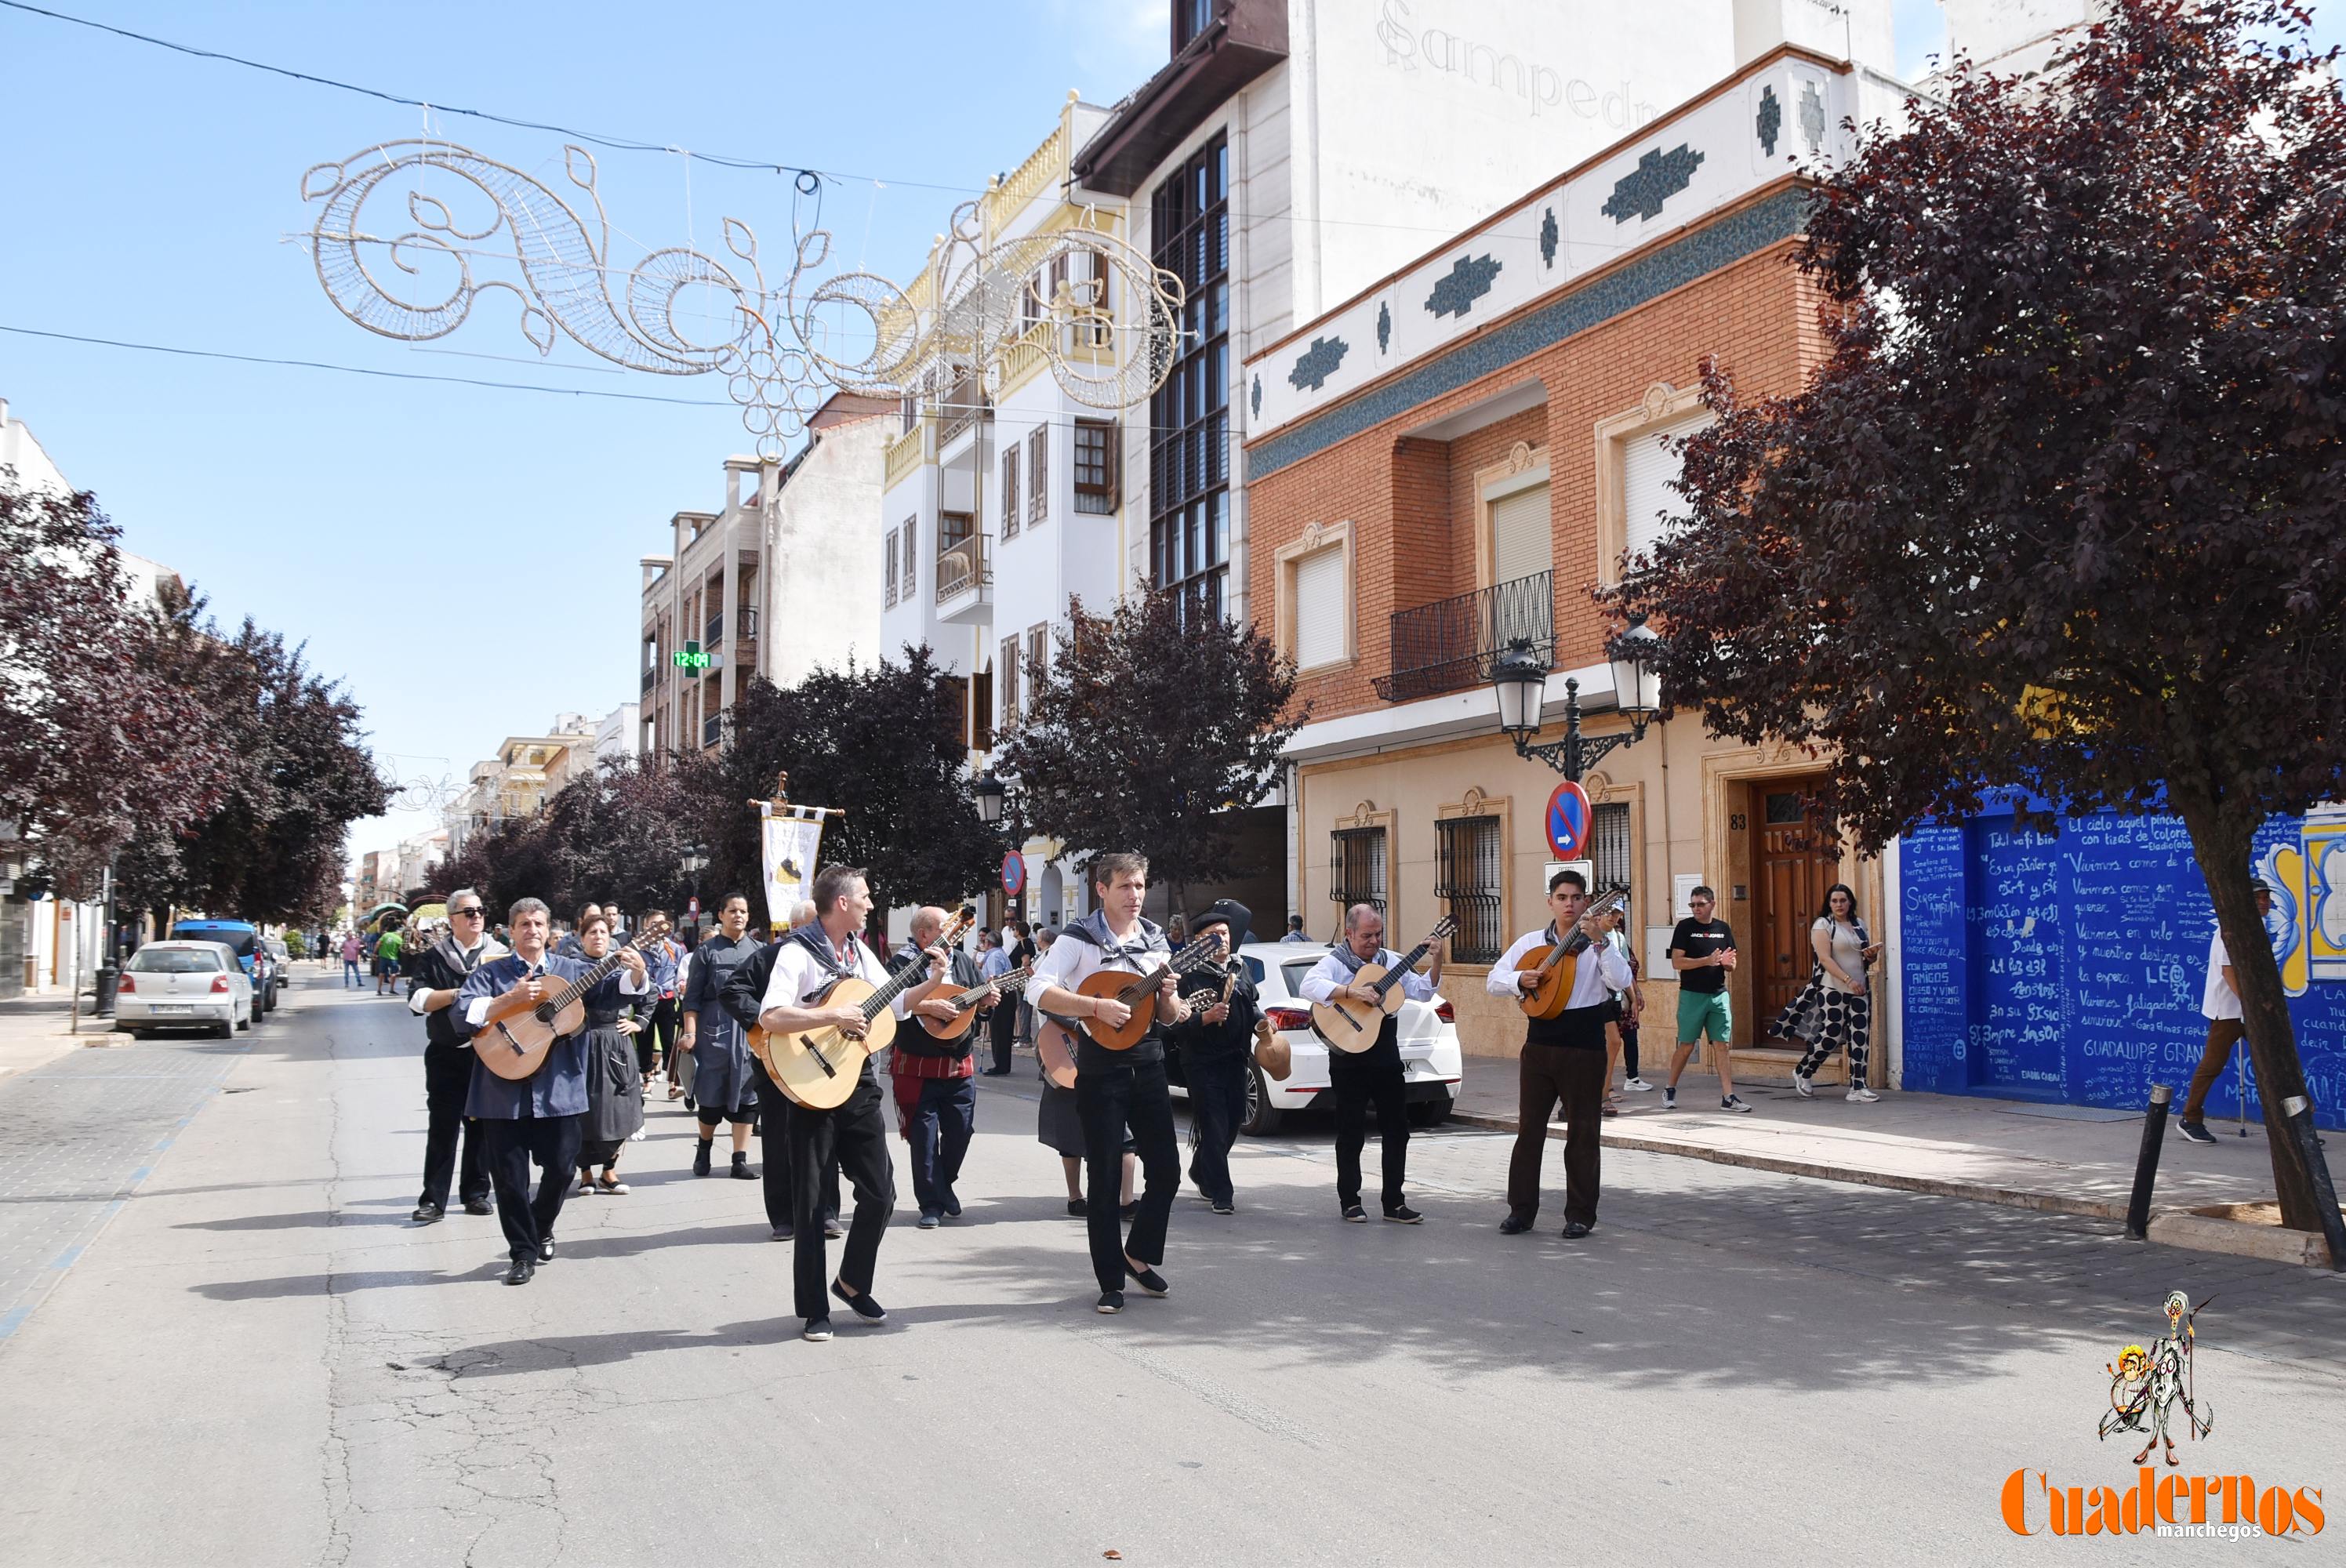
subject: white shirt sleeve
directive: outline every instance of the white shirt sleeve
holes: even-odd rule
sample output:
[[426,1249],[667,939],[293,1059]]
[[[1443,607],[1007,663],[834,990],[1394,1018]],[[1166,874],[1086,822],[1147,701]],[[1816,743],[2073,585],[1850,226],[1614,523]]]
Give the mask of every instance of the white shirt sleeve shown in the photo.
[[1302,1000],[1313,1003],[1326,1003],[1334,993],[1351,983],[1351,975],[1331,953],[1322,957],[1306,975],[1297,988]]
[[494,998],[484,996],[474,998],[468,1007],[465,1014],[467,1023],[475,1028],[481,1025],[484,1019],[487,1008]]
[[809,987],[814,965],[811,957],[797,942],[785,942],[779,952],[760,1003],[760,1013],[779,1007],[799,1007],[801,996]]
[[1600,945],[1599,967],[1607,987],[1613,991],[1627,991],[1634,983],[1635,977],[1628,961],[1621,947],[1609,941]]
[[429,994],[429,989],[423,990],[412,990],[408,998],[408,1009],[413,1014],[421,1016],[424,1013],[424,1003]]
[[1093,951],[1075,939],[1063,936],[1054,942],[1050,950],[1036,961],[1027,988],[1027,995],[1038,1002],[1046,988],[1076,991],[1083,979],[1084,959],[1086,952]]
[[648,994],[652,989],[648,980],[639,982],[631,972],[623,968],[619,972],[619,989],[623,993],[636,995]]
[[1515,974],[1521,967],[1525,957],[1533,948],[1545,944],[1545,931],[1535,931],[1520,937],[1486,973],[1485,989],[1490,994],[1514,999],[1521,998],[1522,991]]
[[[929,982],[925,971],[922,977],[904,988],[891,1003],[891,1011],[901,1022],[911,1018],[912,993]],[[949,996],[958,991],[952,982],[949,956],[945,989],[940,995]]]

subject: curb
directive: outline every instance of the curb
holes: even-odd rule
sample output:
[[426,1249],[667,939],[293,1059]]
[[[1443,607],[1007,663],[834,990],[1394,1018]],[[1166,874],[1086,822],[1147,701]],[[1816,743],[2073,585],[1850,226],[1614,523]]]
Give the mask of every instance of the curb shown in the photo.
[[[2124,1225],[2126,1205],[2117,1201],[2080,1198],[1960,1181],[1923,1177],[1735,1151],[1607,1128],[1600,1134],[1600,1145],[1681,1156],[1785,1175],[1955,1198],[2045,1213],[2055,1213]],[[2163,1245],[2324,1269],[2330,1268],[2325,1239],[2318,1233],[2297,1232],[2169,1209],[2153,1215],[2147,1239]],[[1511,1133],[1517,1132],[1516,1119],[1454,1110],[1448,1120],[1463,1125]],[[1551,1125],[1547,1136],[1561,1139],[1564,1131]]]

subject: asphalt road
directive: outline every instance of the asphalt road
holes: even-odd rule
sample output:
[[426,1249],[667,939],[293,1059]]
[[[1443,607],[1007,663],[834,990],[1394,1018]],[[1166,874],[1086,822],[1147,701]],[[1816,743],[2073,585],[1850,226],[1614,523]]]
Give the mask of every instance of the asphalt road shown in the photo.
[[[1218,1220],[1185,1191],[1164,1267],[1172,1296],[1096,1317],[1079,1222],[1066,1219],[1056,1158],[1035,1142],[1031,1083],[986,1081],[959,1221],[923,1234],[902,1207],[879,1258],[888,1325],[809,1346],[788,1311],[788,1247],[769,1243],[754,1185],[689,1177],[687,1119],[665,1105],[627,1156],[632,1195],[573,1201],[557,1258],[527,1288],[505,1288],[494,1219],[409,1227],[422,1145],[420,1030],[399,1003],[347,993],[302,965],[311,983],[245,1048],[188,1065],[189,1046],[126,1047],[78,1086],[48,1079],[39,1117],[0,1097],[7,1140],[32,1133],[57,1153],[16,1160],[0,1204],[30,1206],[63,1234],[59,1204],[105,1208],[0,1344],[0,1563],[1505,1563],[1618,1559],[1706,1564],[2017,1559],[2048,1548],[2001,1522],[1998,1492],[2015,1468],[2065,1485],[2127,1487],[2133,1442],[2095,1439],[2116,1349],[2155,1334],[2167,1289],[2207,1300],[2197,1387],[2218,1414],[2214,1436],[2183,1446],[2188,1472],[2246,1474],[2346,1500],[2339,1440],[2346,1286],[2331,1277],[2126,1243],[2086,1223],[1637,1154],[1610,1153],[1599,1232],[1562,1241],[1559,1162],[1537,1236],[1498,1237],[1507,1136],[1459,1130],[1413,1142],[1414,1228],[1337,1223],[1324,1124],[1240,1145],[1239,1216]],[[90,1141],[148,1083],[203,1091],[167,1139]],[[2143,1535],[2071,1545],[2102,1562],[2172,1561],[2177,1543]],[[2241,1550],[2323,1553],[2341,1526]]]

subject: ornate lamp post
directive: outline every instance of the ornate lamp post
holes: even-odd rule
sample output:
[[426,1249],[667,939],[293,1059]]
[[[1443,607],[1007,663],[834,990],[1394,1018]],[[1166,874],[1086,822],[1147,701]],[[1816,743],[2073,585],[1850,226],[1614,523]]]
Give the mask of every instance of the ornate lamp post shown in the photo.
[[975,777],[972,781],[971,789],[982,822],[990,827],[1000,826],[1004,820],[1009,790],[1006,783],[989,770]]
[[1497,700],[1500,726],[1520,757],[1540,760],[1575,782],[1611,750],[1640,741],[1659,705],[1661,639],[1640,619],[1613,643],[1610,662],[1618,709],[1632,721],[1630,730],[1593,738],[1581,732],[1576,679],[1567,678],[1564,736],[1556,741],[1534,745],[1532,738],[1540,730],[1546,677],[1545,664],[1527,639],[1515,639],[1494,664],[1492,679]]

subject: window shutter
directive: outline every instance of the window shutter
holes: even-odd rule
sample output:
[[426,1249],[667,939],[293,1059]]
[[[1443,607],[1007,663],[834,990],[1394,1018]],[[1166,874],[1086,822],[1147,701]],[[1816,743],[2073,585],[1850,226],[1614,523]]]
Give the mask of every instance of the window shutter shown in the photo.
[[1003,720],[1005,726],[1015,721],[1019,707],[1019,640],[1015,635],[1002,639],[999,661],[1000,668],[998,681],[1001,692]]
[[1029,439],[1029,521],[1041,522],[1046,517],[1049,478],[1047,450],[1048,424],[1036,427]]
[[899,601],[899,562],[897,551],[897,534],[892,530],[886,535],[885,582],[884,604],[892,607]]
[[1491,520],[1493,535],[1492,580],[1495,585],[1552,570],[1552,529],[1549,485],[1543,484],[1503,496],[1492,504]]
[[902,536],[903,580],[903,597],[910,599],[915,590],[917,553],[916,536],[918,532],[916,518],[908,520],[903,528]]
[[1301,669],[1341,660],[1345,648],[1343,548],[1339,545],[1303,557],[1294,567],[1295,662]]
[[[1647,430],[1627,439],[1623,444],[1623,492],[1627,551],[1632,557],[1650,551],[1662,535],[1686,513],[1686,499],[1670,486],[1682,472],[1681,454],[1668,443],[1707,427],[1711,418],[1708,414],[1659,430]],[[1598,564],[1608,579],[1617,568],[1618,562],[1607,561]]]
[[1016,535],[1020,523],[1019,491],[1019,451],[1014,443],[1002,453],[1002,523],[999,532],[1004,538]]

